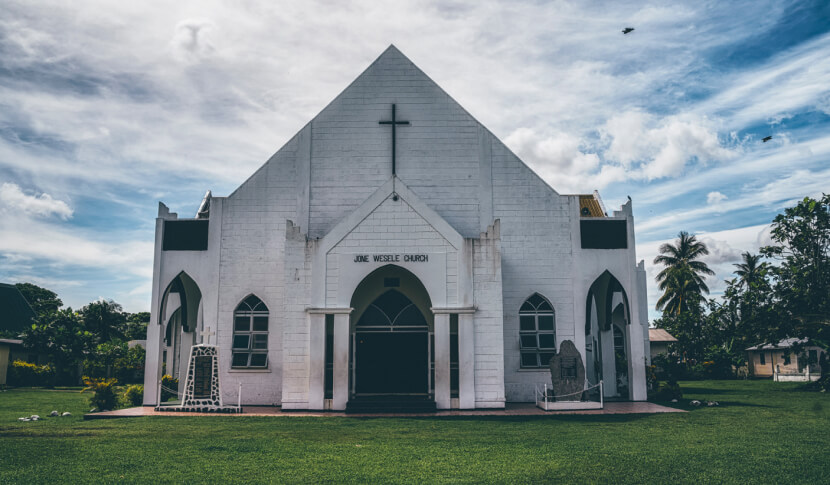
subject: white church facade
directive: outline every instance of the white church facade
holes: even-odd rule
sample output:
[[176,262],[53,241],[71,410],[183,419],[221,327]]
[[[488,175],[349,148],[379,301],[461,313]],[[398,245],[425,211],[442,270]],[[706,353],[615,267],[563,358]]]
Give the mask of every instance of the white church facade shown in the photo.
[[424,400],[439,409],[503,408],[506,402],[533,402],[535,387],[551,380],[548,362],[563,340],[571,340],[582,355],[588,386],[603,380],[605,397],[646,400],[645,366],[649,355],[644,262],[636,262],[631,202],[607,214],[598,194],[560,195],[392,45],[382,55],[233,193],[225,197],[206,196],[195,218],[180,218],[160,203],[156,229],[151,318],[147,338],[145,406],[157,403],[158,383],[164,373],[184,380],[190,348],[208,338],[219,347],[219,370],[225,402],[236,402],[240,382],[243,405],[279,405],[283,409],[338,410],[379,397],[398,396]]

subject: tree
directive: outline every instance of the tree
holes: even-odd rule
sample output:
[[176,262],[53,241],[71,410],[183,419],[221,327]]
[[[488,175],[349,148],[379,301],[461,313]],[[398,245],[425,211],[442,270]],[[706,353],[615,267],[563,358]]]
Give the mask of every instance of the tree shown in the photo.
[[763,255],[759,254],[754,255],[746,251],[742,255],[743,262],[732,265],[737,268],[734,273],[738,278],[738,288],[742,287],[749,290],[754,286],[758,286],[761,281],[765,281],[765,277],[767,272],[767,263],[760,261]]
[[40,316],[56,312],[63,304],[57,294],[49,290],[30,283],[17,283],[15,285],[37,315]]
[[669,311],[678,315],[693,308],[698,308],[703,300],[702,293],[708,294],[709,289],[705,282],[703,275],[714,275],[713,271],[703,262],[697,259],[709,254],[708,249],[704,243],[697,240],[696,236],[690,235],[686,231],[681,231],[674,245],[667,243],[660,246],[659,250],[660,254],[654,259],[654,264],[661,264],[665,266],[656,277],[659,287],[664,293],[657,303],[657,309],[662,310],[671,303]]
[[124,335],[126,340],[142,340],[146,339],[146,332],[150,319],[150,312],[138,312],[140,313],[126,314],[126,319],[122,328],[121,331]]
[[805,198],[794,207],[788,208],[773,220],[771,234],[773,244],[761,249],[763,255],[779,260],[780,264],[771,268],[774,281],[773,287],[778,324],[768,329],[767,342],[789,337],[809,338],[812,342],[825,348],[830,348],[830,195],[824,194],[820,199]]
[[50,362],[54,365],[58,382],[74,383],[75,372],[78,366],[94,348],[96,338],[84,328],[84,324],[80,315],[69,308],[38,317],[36,323],[22,335],[25,348],[35,349],[46,354]]
[[122,311],[122,306],[111,300],[100,300],[89,304],[80,310],[86,329],[98,337],[99,343],[106,343],[114,338],[123,340],[125,337],[121,331],[126,321],[126,316]]
[[682,269],[668,272],[665,279],[659,284],[659,288],[665,292],[658,300],[656,304],[657,309],[660,309],[669,314],[676,315],[692,313],[697,313],[703,300],[700,287],[690,272]]

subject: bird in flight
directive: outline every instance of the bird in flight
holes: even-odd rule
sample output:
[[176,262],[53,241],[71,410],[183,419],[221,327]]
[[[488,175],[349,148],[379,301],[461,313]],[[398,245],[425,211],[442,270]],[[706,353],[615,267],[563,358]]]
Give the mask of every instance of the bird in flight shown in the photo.
[[622,30],[623,35],[624,34],[627,34],[635,30],[635,29],[631,27],[627,27]]
[[771,134],[770,136],[767,136],[762,139],[762,142],[766,143],[766,142],[771,140],[772,138]]

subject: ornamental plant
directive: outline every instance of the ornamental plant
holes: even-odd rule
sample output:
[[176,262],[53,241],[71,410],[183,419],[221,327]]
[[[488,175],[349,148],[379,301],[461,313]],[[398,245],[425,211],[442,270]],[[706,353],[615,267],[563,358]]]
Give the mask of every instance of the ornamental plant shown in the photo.
[[137,384],[132,384],[134,385],[129,385],[125,388],[122,396],[122,400],[126,406],[141,406],[143,402],[143,396],[144,390],[143,385]]
[[115,386],[117,383],[117,379],[111,378],[91,378],[84,375],[83,381],[86,386],[81,392],[90,391],[93,393],[90,399],[90,404],[99,410],[111,410],[117,407],[118,396],[116,395]]

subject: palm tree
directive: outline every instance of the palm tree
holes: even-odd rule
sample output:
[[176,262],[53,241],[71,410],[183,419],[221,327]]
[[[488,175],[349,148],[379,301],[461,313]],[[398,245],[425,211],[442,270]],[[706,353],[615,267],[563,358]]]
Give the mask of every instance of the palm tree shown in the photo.
[[656,304],[657,309],[662,310],[670,314],[678,314],[685,313],[698,306],[703,300],[700,287],[691,272],[685,269],[679,269],[669,272],[664,280],[659,284],[659,288],[664,291],[663,295],[659,298]]
[[767,262],[759,262],[762,256],[759,254],[754,255],[748,252],[742,253],[743,262],[733,265],[738,269],[734,272],[738,279],[738,287],[744,287],[748,290],[763,279],[767,270]]
[[704,275],[715,275],[706,263],[697,259],[710,253],[704,242],[697,241],[696,236],[690,235],[686,231],[681,231],[674,245],[665,243],[659,247],[659,254],[654,260],[654,264],[661,264],[666,267],[656,276],[659,287],[664,293],[657,303],[657,310],[665,308],[667,312],[679,314],[692,308],[691,305],[700,303],[703,293],[709,294],[709,289],[704,280]]

